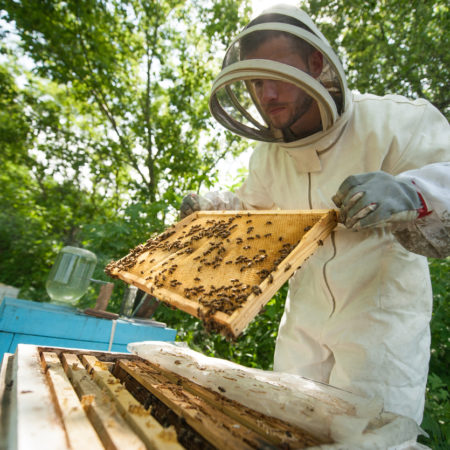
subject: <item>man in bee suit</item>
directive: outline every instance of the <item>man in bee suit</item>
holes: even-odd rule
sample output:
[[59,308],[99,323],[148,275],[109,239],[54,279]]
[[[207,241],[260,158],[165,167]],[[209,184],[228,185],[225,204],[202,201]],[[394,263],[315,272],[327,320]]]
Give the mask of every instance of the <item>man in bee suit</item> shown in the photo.
[[443,257],[450,254],[449,185],[450,181],[449,124],[442,114],[426,100],[412,100],[396,95],[380,97],[349,92],[341,64],[325,38],[304,11],[294,7],[279,5],[265,11],[248,25],[227,50],[221,73],[214,82],[210,100],[210,111],[222,125],[242,136],[261,141],[251,156],[248,177],[236,194],[229,192],[210,192],[203,196],[193,194],[184,197],[180,210],[183,217],[198,209],[319,209],[340,208],[340,223],[327,240],[290,280],[289,292],[276,343],[274,370],[293,373],[367,396],[378,396],[384,399],[385,410],[411,417],[420,424],[422,420],[430,350],[430,322],[432,310],[432,292],[426,256]]

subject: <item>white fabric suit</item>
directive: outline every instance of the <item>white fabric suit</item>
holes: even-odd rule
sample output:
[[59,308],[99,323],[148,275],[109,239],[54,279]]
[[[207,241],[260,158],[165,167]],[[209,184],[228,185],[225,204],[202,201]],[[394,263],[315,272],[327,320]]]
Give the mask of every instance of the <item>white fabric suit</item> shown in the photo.
[[[429,324],[432,308],[431,286],[426,258],[406,251],[388,227],[353,232],[339,225],[333,234],[291,279],[289,293],[276,344],[274,370],[294,373],[362,394],[384,397],[385,409],[411,417],[420,423],[422,419],[430,346]],[[315,209],[334,208],[331,198],[348,175],[381,170],[414,180],[432,213],[416,222],[412,233],[419,233],[419,228],[439,231],[422,234],[419,249],[429,249],[430,256],[440,256],[449,245],[448,225],[448,194],[449,166],[435,163],[450,160],[448,151],[449,129],[446,119],[426,101],[420,100],[413,102],[398,96],[354,95],[353,103],[342,118],[327,133],[317,133],[305,139],[285,144],[259,144],[251,157],[249,175],[238,193],[245,209]],[[408,242],[406,230],[397,230]],[[447,219],[447,229],[443,224]]]
[[[250,160],[249,176],[237,193],[240,202],[229,194],[207,194],[208,209],[324,209],[336,207],[331,199],[348,176],[383,171],[400,178],[419,192],[428,209],[422,208],[427,214],[411,223],[364,229],[355,233],[340,224],[325,242],[291,279],[289,293],[276,344],[274,369],[298,374],[361,394],[382,396],[386,410],[413,417],[419,424],[422,420],[430,347],[429,323],[432,310],[432,292],[426,256],[444,257],[450,254],[450,138],[448,121],[426,100],[411,101],[403,97],[352,94],[348,91],[342,66],[325,38],[306,14],[295,7],[281,5],[270,8],[249,24],[231,44],[225,56],[223,67],[211,89],[210,110],[219,123],[238,134],[265,142],[257,146]],[[293,129],[285,126],[284,134],[269,123],[261,95],[256,95],[257,83],[263,86],[262,80],[283,81],[304,91],[317,101],[322,130],[298,141],[283,143],[283,135],[293,139]],[[280,32],[289,34],[299,52],[305,52],[302,65],[287,53],[277,54],[263,43],[267,39],[276,39]],[[320,76],[309,56],[320,51],[324,62]],[[265,124],[260,122],[255,110],[260,113]],[[247,82],[242,90],[239,80]]]

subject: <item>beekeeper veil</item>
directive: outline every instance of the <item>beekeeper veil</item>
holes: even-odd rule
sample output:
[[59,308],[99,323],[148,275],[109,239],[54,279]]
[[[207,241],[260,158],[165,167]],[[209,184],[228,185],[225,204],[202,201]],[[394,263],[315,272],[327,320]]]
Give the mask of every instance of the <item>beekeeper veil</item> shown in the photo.
[[[266,10],[245,28],[232,43],[226,53],[221,70],[213,85],[210,100],[210,109],[213,116],[224,126],[235,133],[248,138],[269,142],[282,142],[289,140],[281,129],[275,128],[261,106],[255,87],[256,83],[262,80],[272,80],[291,84],[301,89],[304,97],[316,102],[320,113],[321,125],[323,132],[332,127],[346,109],[346,82],[341,63],[323,35],[305,12],[295,7],[286,5],[279,5]],[[322,72],[312,74],[309,70],[293,64],[270,59],[258,59],[251,55],[271,39],[280,36],[287,37],[304,60],[308,60],[308,55],[318,51],[323,59]]]

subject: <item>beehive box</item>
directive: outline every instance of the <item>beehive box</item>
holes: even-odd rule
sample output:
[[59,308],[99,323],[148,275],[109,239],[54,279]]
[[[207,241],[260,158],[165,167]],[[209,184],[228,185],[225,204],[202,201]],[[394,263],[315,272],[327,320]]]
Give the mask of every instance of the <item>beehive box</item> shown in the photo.
[[193,449],[325,449],[329,450],[407,448],[402,443],[412,443],[421,431],[413,419],[382,411],[382,403],[372,398],[365,398],[337,388],[293,375],[247,368],[230,362],[208,357],[192,350],[167,343],[142,342],[131,345],[134,355],[20,344],[14,355],[6,354],[0,368],[0,450],[41,450],[152,449],[160,450]]
[[93,450],[107,448],[134,450],[139,449],[173,450],[186,448],[208,450],[217,449],[306,448],[332,442],[329,438],[317,437],[293,425],[250,409],[217,393],[137,356],[80,350],[33,346],[20,344],[15,355],[10,355],[2,366],[0,381],[0,441],[4,449],[68,449]]
[[322,243],[336,225],[336,212],[332,210],[314,210],[308,211],[204,211],[192,214],[157,236],[138,246],[123,258],[108,265],[105,270],[111,277],[118,277],[169,304],[203,320],[207,329],[219,331],[226,336],[234,338],[238,336],[284,283]]

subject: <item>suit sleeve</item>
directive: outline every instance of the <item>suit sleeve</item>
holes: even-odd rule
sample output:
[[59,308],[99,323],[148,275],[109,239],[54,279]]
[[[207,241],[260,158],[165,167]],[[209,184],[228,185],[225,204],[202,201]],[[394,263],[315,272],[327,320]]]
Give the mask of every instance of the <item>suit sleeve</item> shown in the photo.
[[402,229],[395,230],[394,234],[399,242],[410,251],[430,257],[444,258],[450,255],[450,162],[444,162],[427,165],[421,168],[404,172],[397,177],[409,181],[417,188],[423,202],[423,209],[418,219],[413,223]]

